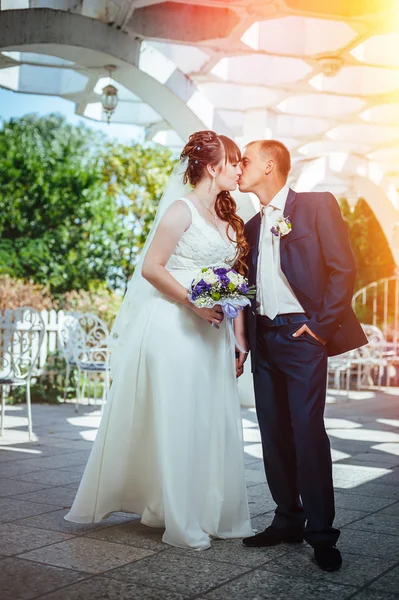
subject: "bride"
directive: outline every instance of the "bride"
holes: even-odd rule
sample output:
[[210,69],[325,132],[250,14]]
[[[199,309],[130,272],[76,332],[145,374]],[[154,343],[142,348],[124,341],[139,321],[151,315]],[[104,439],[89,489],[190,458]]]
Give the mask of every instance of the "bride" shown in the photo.
[[[65,519],[79,523],[97,522],[113,511],[131,512],[141,515],[142,524],[165,529],[162,540],[173,546],[202,550],[210,547],[211,539],[252,536],[245,486],[241,421],[236,376],[241,374],[242,354],[235,362],[234,351],[220,307],[211,309],[195,307],[187,298],[190,284],[201,268],[215,265],[242,269],[248,249],[244,236],[244,224],[236,213],[236,205],[229,192],[235,190],[240,173],[240,150],[233,141],[210,130],[192,134],[181,155],[180,172],[173,178],[161,201],[153,227],[111,333],[112,360],[111,373],[113,381],[97,436],[73,505]],[[246,345],[241,312],[235,321],[235,336],[241,347]]]

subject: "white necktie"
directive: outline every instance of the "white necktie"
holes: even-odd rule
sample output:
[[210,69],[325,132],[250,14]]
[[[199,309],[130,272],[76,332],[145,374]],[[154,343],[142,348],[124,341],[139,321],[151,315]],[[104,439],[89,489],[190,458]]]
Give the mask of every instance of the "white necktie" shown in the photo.
[[274,211],[273,206],[268,206],[263,208],[263,217],[265,221],[263,229],[262,250],[262,259],[261,266],[262,270],[261,277],[263,283],[262,288],[263,311],[270,319],[274,319],[278,313],[279,309],[279,305],[276,292],[275,271],[274,264],[273,241],[274,234],[270,231],[274,224],[271,216]]

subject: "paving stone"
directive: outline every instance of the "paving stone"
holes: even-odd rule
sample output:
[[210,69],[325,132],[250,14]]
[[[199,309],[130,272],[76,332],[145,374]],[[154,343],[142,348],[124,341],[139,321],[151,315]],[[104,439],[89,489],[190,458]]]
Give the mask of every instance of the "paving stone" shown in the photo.
[[79,450],[91,450],[93,443],[90,441],[83,440],[75,441],[58,438],[52,441],[52,448],[59,450],[60,452],[67,451],[73,452]]
[[41,530],[12,523],[4,523],[0,525],[0,554],[5,555],[11,555],[23,553],[29,550],[69,539],[71,536],[63,533]]
[[81,480],[77,481],[75,481],[69,484],[66,484],[62,486],[67,488],[74,489],[76,491],[78,490],[80,483]]
[[337,508],[335,512],[334,526],[339,528],[343,526],[356,521],[366,516],[368,512],[362,511]]
[[[0,562],[2,566],[15,553],[31,556],[29,562],[18,557],[18,562],[48,571],[77,574],[73,570],[52,566],[52,560],[81,569],[82,560],[93,561],[91,574],[107,569],[105,576],[85,574],[86,580],[66,582],[49,588],[34,590],[34,600],[87,600],[97,599],[178,600],[226,600],[272,600],[322,600],[351,598],[363,600],[399,600],[397,574],[392,569],[399,559],[398,519],[399,515],[399,457],[394,443],[377,444],[369,441],[332,439],[337,456],[335,470],[337,522],[343,528],[339,544],[344,557],[344,567],[336,573],[326,574],[315,565],[312,551],[306,544],[296,545],[282,544],[272,548],[258,549],[244,548],[240,540],[213,540],[211,549],[204,552],[171,548],[160,542],[163,531],[145,527],[136,515],[117,513],[97,524],[72,524],[63,519],[75,495],[92,446],[91,442],[82,440],[79,431],[91,429],[94,437],[98,416],[92,407],[84,407],[77,418],[71,404],[59,406],[34,406],[34,420],[41,434],[35,443],[27,443],[26,432],[15,431],[6,439],[0,440],[0,515],[17,514],[17,519],[0,525]],[[327,406],[328,419],[341,419],[337,426],[341,430],[345,420],[360,425],[356,430],[386,431],[375,419],[391,417],[397,406],[397,397],[379,395],[367,402],[358,400]],[[272,522],[274,503],[264,479],[263,460],[245,453],[248,493],[253,527],[262,530]],[[73,548],[76,539],[88,544],[108,544],[108,552],[98,554],[100,559],[92,558],[97,553]],[[0,600],[33,599],[30,590],[8,597],[2,588],[0,575]],[[109,547],[116,547],[123,553],[145,552],[144,557],[125,563],[126,554],[114,556]],[[21,571],[6,570],[12,583]],[[243,411],[244,415],[257,427],[253,412]],[[259,451],[260,443],[245,444],[252,451]],[[79,425],[66,423],[68,418],[79,419]],[[107,560],[114,560],[122,566],[110,567]],[[1,494],[5,480],[7,484],[7,496]],[[54,557],[52,550],[61,546]]]
[[17,478],[26,479],[21,475],[26,475],[35,471],[40,470],[40,467],[36,465],[34,467],[32,464],[26,465],[24,460],[20,460],[16,461],[11,461],[4,463],[0,463],[0,478]]
[[0,522],[4,522],[15,521],[15,520],[52,511],[57,507],[47,504],[43,504],[28,502],[14,498],[11,499],[7,498],[0,498]]
[[81,478],[81,474],[73,470],[55,469],[45,469],[21,475],[20,480],[29,481],[39,483],[43,483],[47,485],[60,486],[75,482],[79,482]]
[[399,466],[399,455],[395,456],[390,454],[386,454],[382,452],[365,452],[367,453],[358,454],[352,457],[357,461],[361,461],[369,465],[374,465],[388,468],[392,467]]
[[24,461],[24,464],[30,466],[37,466],[39,470],[46,469],[51,469],[66,468],[74,471],[76,466],[86,465],[88,457],[86,452],[74,452],[66,454],[57,454],[53,456],[40,458],[33,458]]
[[339,491],[343,491],[347,494],[351,494],[357,496],[375,496],[379,498],[383,498],[395,500],[399,500],[399,486],[397,487],[389,485],[385,485],[382,483],[367,482],[362,484],[351,487],[346,487]]
[[265,513],[274,512],[275,508],[275,503],[271,500],[266,500],[263,502],[254,502],[249,499],[249,506],[250,514],[251,518],[255,518],[260,515]]
[[268,498],[272,498],[270,490],[266,482],[260,482],[250,487],[247,491],[247,495],[250,495],[251,497]]
[[[63,509],[40,515],[18,520],[16,523],[48,530],[81,535],[132,520],[134,516],[123,513],[114,513],[107,518],[97,523],[79,524],[64,520],[67,510]],[[39,503],[35,506],[42,506]]]
[[274,511],[271,512],[259,515],[251,519],[251,523],[252,527],[256,533],[258,533],[265,530],[268,526],[270,526],[274,517]]
[[334,488],[350,489],[354,487],[358,488],[370,482],[377,483],[383,483],[390,472],[389,469],[367,465],[361,462],[356,464],[352,458],[350,464],[344,464],[340,462],[333,464],[333,474]]
[[[351,523],[348,527],[351,529],[356,529],[366,531],[371,531],[377,533],[385,533],[399,536],[399,516],[396,516],[378,513],[374,513],[363,518],[355,523]],[[398,543],[399,545],[399,538]]]
[[376,480],[377,485],[378,484],[382,483],[381,484],[394,486],[398,486],[399,484],[399,469],[395,468],[388,473],[383,477]]
[[243,546],[242,539],[229,539],[227,540],[212,540],[212,547],[205,552],[199,552],[195,550],[190,550],[173,548],[173,552],[186,556],[191,556],[199,560],[214,560],[219,562],[248,567],[255,567],[266,564],[267,562],[277,558],[293,550],[293,545],[283,544],[267,548],[251,548]]
[[[168,548],[162,541],[162,536],[165,530],[149,527],[144,525],[140,522],[138,514],[135,520],[130,521],[114,527],[110,527],[88,534],[88,537],[129,545],[155,550],[164,550]],[[133,519],[135,515],[131,515]]]
[[252,470],[256,470],[264,473],[265,469],[264,468],[264,464],[263,460],[256,460],[256,461],[245,464],[246,468]]
[[313,549],[304,545],[299,549],[286,554],[278,559],[268,562],[265,568],[270,571],[274,571],[283,574],[288,572],[293,576],[309,578],[314,580],[319,579],[331,581],[342,584],[360,587],[365,585],[397,562],[388,558],[384,559],[367,556],[358,556],[354,554],[343,554],[343,564],[340,570],[331,573],[324,571],[318,567],[314,560],[314,554]]
[[[36,491],[21,494],[20,492],[15,497],[26,501],[42,503],[49,503],[60,508],[68,508],[71,506],[76,494],[76,489],[65,487],[47,487],[47,488]],[[19,483],[26,483],[24,482],[16,482]],[[26,485],[32,485],[31,483]]]
[[188,555],[181,555],[169,550],[157,553],[153,556],[114,570],[110,573],[110,577],[185,594],[203,594],[208,590],[229,580],[247,571],[245,567],[231,565],[227,568],[226,564],[204,559],[200,560]]
[[341,532],[338,544],[339,548],[343,552],[361,555],[371,556],[395,560],[399,560],[399,544],[397,536],[387,534],[356,530],[344,527]]
[[168,591],[151,588],[136,584],[132,584],[119,580],[111,579],[101,576],[97,576],[72,585],[62,590],[46,595],[45,600],[186,600],[187,596]]
[[368,512],[372,512],[377,511],[392,504],[392,499],[375,497],[376,496],[366,496],[350,494],[345,491],[335,490],[334,497],[335,495],[335,506],[339,509],[347,509]]
[[[57,433],[56,438],[57,442],[61,441],[68,442],[73,442],[86,441],[88,440],[83,440],[79,430],[74,429],[72,431],[68,430],[61,430]],[[89,425],[84,428],[85,434],[85,438],[89,430],[93,431],[93,440],[89,441],[94,441],[95,436],[98,425],[95,427]]]
[[8,558],[1,561],[0,578],[0,596],[1,600],[28,600],[74,583],[88,576],[87,574],[81,572],[68,570],[35,563],[17,558]]
[[360,592],[353,597],[353,600],[398,600],[398,593],[388,593],[375,591],[369,588],[366,588]]
[[253,486],[248,489],[247,494],[248,502],[251,516],[255,517],[257,515],[275,510],[276,505],[273,499],[270,494],[269,490],[263,485],[261,486]]
[[265,482],[266,478],[265,473],[259,470],[251,470],[250,468],[246,468],[245,474],[246,476],[246,482],[248,483],[252,483],[256,484]]
[[399,566],[398,566],[387,573],[370,585],[370,589],[382,592],[396,593],[399,597]]
[[252,443],[260,443],[261,439],[260,432],[258,427],[249,427],[243,429],[243,439],[245,444]]
[[21,558],[60,567],[91,573],[101,573],[128,563],[139,560],[154,553],[151,550],[107,542],[86,537],[77,537],[49,546],[36,549],[20,555]]
[[38,490],[49,489],[49,486],[42,484],[38,484],[30,482],[21,481],[14,479],[1,478],[0,481],[0,497],[12,496],[17,494],[21,494],[27,492],[33,492]]
[[395,502],[397,503],[392,504],[381,510],[379,514],[384,514],[388,515],[399,516],[399,502]]
[[277,574],[263,568],[259,568],[232,581],[204,595],[207,600],[221,600],[267,600],[344,600],[352,595],[356,591],[355,587],[340,585],[336,582],[316,580],[300,577],[294,577],[290,574]]
[[72,467],[71,466],[67,467],[62,467],[61,466],[60,471],[72,471],[77,475],[80,477],[79,482],[82,477],[86,467],[86,462],[83,464],[76,465]]
[[76,451],[75,449],[67,447],[58,447],[46,444],[41,439],[39,442],[35,442],[10,446],[2,446],[0,442],[0,458],[13,455],[13,460],[17,460],[37,458],[42,458],[71,453]]
[[[25,453],[22,451],[18,451],[14,450],[14,446],[10,447],[2,447],[0,444],[0,471],[3,464],[11,462],[20,460],[25,457]],[[32,458],[36,454],[30,454],[29,451],[26,454],[27,458]]]

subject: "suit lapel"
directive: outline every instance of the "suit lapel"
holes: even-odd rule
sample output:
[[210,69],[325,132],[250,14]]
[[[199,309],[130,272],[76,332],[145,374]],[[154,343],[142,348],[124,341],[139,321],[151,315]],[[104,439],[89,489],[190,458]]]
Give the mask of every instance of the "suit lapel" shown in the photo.
[[[254,272],[256,277],[257,266],[259,251],[259,244],[261,225],[261,214],[260,212],[254,217],[251,230],[251,238],[250,242],[252,250],[252,261]],[[290,188],[288,194],[284,212],[284,217],[289,218],[292,224],[293,215],[295,206],[296,192]],[[280,254],[284,250],[289,234],[280,238]]]
[[[288,193],[287,200],[285,206],[284,213],[284,217],[289,219],[293,226],[293,215],[295,207],[296,192],[290,188]],[[280,238],[280,256],[284,249],[288,240],[289,234],[288,234]]]
[[259,212],[254,218],[253,228],[252,235],[252,261],[255,275],[256,277],[257,261],[258,261],[259,247],[260,230],[261,224],[261,213]]

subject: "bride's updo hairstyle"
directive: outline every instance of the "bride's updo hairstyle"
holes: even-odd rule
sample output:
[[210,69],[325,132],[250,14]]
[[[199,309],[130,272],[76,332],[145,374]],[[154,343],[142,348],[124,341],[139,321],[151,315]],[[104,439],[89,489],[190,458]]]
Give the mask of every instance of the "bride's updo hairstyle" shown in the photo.
[[[208,174],[207,165],[215,166],[224,158],[225,164],[229,163],[233,164],[241,161],[241,151],[233,140],[223,135],[217,135],[214,131],[206,130],[197,132],[191,135],[181,154],[180,160],[187,160],[187,167],[183,177],[183,183],[189,183],[194,187]],[[216,214],[221,220],[227,222],[235,233],[235,239],[231,238],[227,230],[227,234],[230,240],[235,243],[237,248],[235,268],[243,275],[247,270],[245,259],[249,251],[249,245],[244,236],[244,222],[236,213],[237,205],[229,191],[223,191],[218,194],[215,205]]]

